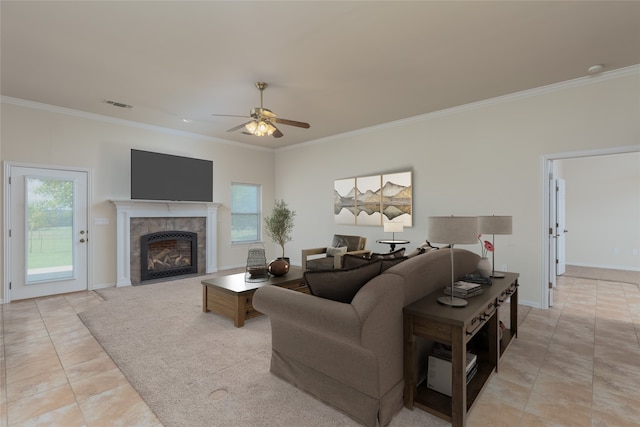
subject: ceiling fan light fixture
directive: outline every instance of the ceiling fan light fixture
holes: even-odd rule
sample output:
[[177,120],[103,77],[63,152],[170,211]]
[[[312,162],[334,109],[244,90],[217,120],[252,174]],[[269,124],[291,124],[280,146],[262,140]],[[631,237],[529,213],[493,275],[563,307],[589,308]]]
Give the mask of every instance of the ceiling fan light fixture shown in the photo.
[[257,119],[259,120],[254,120],[250,122],[245,125],[245,129],[250,133],[256,136],[263,136],[267,135],[271,136],[277,129],[267,120]]
[[258,131],[261,135],[259,136],[261,136],[267,133],[268,129],[268,126],[266,122],[261,120],[261,121],[258,122],[257,127],[257,133]]
[[276,130],[276,129],[271,123],[267,123],[267,135],[271,136]]
[[[307,123],[286,119],[278,118],[276,114],[272,111],[263,107],[263,91],[268,85],[262,81],[255,84],[260,92],[260,106],[250,110],[249,116],[230,116],[231,117],[245,117],[251,119],[250,121],[227,130],[227,132],[234,132],[243,128],[247,131],[242,133],[258,136],[273,136],[278,139],[284,135],[279,129],[275,127],[274,123],[307,129],[311,126]],[[214,116],[229,116],[227,115],[214,114]]]
[[246,130],[250,133],[254,135],[258,127],[258,123],[255,121],[251,121],[245,125]]

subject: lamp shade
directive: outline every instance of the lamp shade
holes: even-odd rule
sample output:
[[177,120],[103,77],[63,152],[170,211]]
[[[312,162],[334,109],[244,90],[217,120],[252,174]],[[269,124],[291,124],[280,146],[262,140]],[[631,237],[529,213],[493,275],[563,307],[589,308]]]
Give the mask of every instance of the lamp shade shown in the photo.
[[404,225],[402,223],[386,222],[383,224],[384,230],[384,232],[392,232],[394,233],[399,232],[403,232]]
[[428,240],[433,243],[456,244],[470,244],[477,243],[478,233],[478,221],[477,217],[469,217],[444,216],[440,217],[428,217]]
[[512,234],[512,216],[478,216],[478,232],[481,234],[508,235]]

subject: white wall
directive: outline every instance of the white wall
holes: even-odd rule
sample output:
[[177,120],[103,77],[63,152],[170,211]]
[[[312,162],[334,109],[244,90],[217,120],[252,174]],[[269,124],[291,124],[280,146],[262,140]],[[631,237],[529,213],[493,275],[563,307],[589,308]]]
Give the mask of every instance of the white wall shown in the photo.
[[[542,190],[543,155],[635,145],[640,141],[640,72],[636,69],[588,78],[436,114],[279,150],[275,163],[277,198],[284,198],[298,214],[293,239],[285,249],[293,262],[300,262],[300,249],[329,244],[333,233],[364,235],[369,238],[367,248],[381,252],[389,249],[374,241],[385,237],[381,227],[346,226],[334,224],[332,192],[334,179],[413,169],[414,227],[406,230],[401,237],[411,240],[410,249],[426,240],[426,218],[433,215],[513,215],[513,236],[496,236],[496,264],[520,273],[521,300],[529,305],[542,306],[543,260],[542,236],[543,218]],[[461,246],[478,252],[479,245]]]
[[566,236],[566,263],[572,265],[640,271],[640,195],[640,152],[601,156],[559,160],[566,183],[566,224],[569,231]]
[[90,231],[93,259],[90,286],[113,286],[116,278],[115,256],[116,252],[115,208],[109,199],[130,199],[130,149],[133,148],[212,160],[214,164],[214,202],[222,203],[218,216],[218,269],[245,265],[247,245],[230,245],[230,187],[232,182],[258,183],[263,185],[264,209],[271,210],[274,197],[274,152],[176,132],[172,133],[149,127],[132,126],[125,123],[91,119],[89,114],[64,114],[65,110],[32,104],[20,105],[16,103],[2,102],[0,159],[4,161],[34,164],[78,167],[91,169],[93,177],[91,189],[93,201],[89,215],[91,225],[95,218],[108,218],[109,225],[92,225]]
[[[496,264],[520,273],[521,301],[536,306],[542,306],[542,173],[543,155],[635,145],[640,139],[640,68],[610,73],[408,120],[272,152],[238,146],[203,138],[111,123],[4,103],[2,109],[0,159],[7,161],[85,167],[93,170],[93,204],[89,218],[110,218],[109,226],[93,226],[93,285],[107,285],[115,282],[115,210],[108,200],[129,197],[129,149],[137,148],[214,160],[214,200],[223,204],[219,217],[218,265],[220,269],[245,264],[247,248],[230,246],[229,216],[230,184],[234,181],[257,183],[264,185],[263,208],[268,215],[274,198],[283,198],[297,214],[293,240],[286,245],[286,255],[299,264],[301,249],[329,244],[333,233],[364,235],[369,238],[368,249],[385,252],[389,248],[374,241],[385,237],[381,227],[359,227],[333,224],[333,181],[340,178],[409,170],[413,170],[414,228],[405,229],[402,237],[411,240],[410,248],[426,240],[426,217],[433,215],[513,215],[513,236],[496,236]],[[266,244],[270,257],[277,253],[273,244]],[[480,245],[461,246],[477,251]]]

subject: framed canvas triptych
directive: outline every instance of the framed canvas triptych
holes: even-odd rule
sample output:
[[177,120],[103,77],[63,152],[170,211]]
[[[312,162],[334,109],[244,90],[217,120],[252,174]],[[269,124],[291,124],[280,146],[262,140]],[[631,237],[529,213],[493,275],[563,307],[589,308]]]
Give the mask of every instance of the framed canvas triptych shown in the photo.
[[380,226],[387,222],[401,223],[406,227],[412,227],[412,173],[408,171],[395,173],[340,179],[334,181],[334,212],[335,222],[340,224]]

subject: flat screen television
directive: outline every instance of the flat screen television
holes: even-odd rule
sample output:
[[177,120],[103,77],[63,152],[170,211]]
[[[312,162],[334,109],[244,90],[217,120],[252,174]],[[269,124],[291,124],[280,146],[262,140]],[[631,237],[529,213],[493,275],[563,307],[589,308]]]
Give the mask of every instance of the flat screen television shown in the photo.
[[213,202],[213,161],[131,149],[131,199],[179,201],[190,201]]

